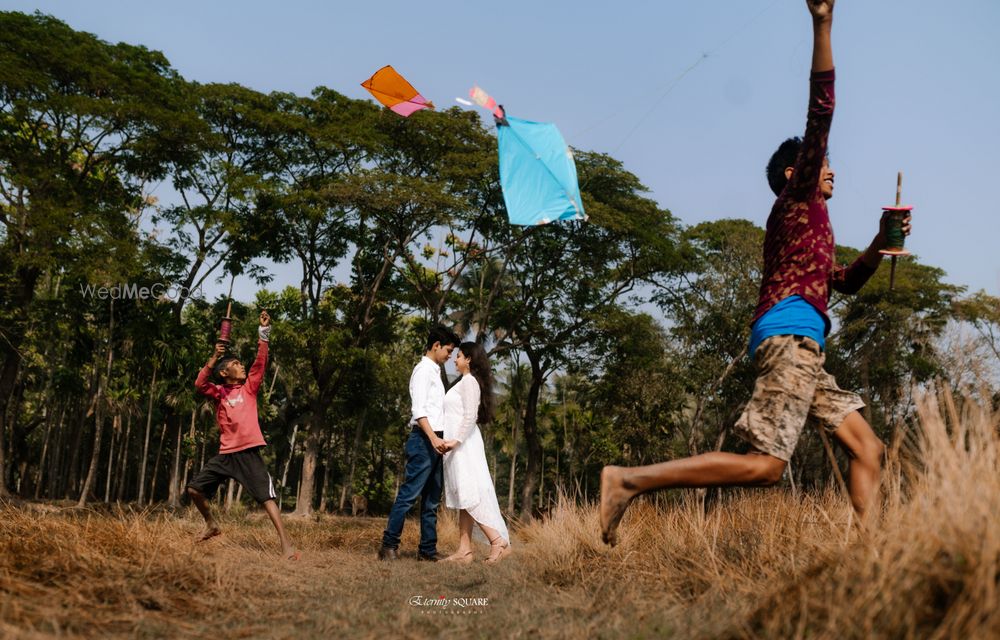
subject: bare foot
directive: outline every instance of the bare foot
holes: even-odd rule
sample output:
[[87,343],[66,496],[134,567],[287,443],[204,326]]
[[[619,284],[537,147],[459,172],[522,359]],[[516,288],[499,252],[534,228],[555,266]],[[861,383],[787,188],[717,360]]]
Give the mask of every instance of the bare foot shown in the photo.
[[301,552],[290,547],[283,550],[283,555],[286,560],[294,562],[300,560],[301,556]]
[[605,466],[601,473],[600,502],[600,522],[603,541],[613,547],[617,544],[616,532],[618,525],[628,506],[636,494],[624,486],[622,466]]
[[197,542],[203,542],[208,540],[214,537],[221,535],[222,531],[218,526],[213,524],[214,525],[208,525],[205,531],[202,535]]

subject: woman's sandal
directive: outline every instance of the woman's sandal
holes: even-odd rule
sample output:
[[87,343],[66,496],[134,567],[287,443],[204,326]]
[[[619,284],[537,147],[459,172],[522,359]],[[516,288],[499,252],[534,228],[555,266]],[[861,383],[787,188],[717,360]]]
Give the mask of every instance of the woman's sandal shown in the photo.
[[464,564],[468,564],[473,562],[473,552],[474,551],[470,550],[463,554],[456,553],[451,555],[447,557],[442,560],[444,562],[452,562]]
[[[498,555],[488,557],[484,562],[488,564],[495,564],[497,563],[511,553],[510,546],[508,542],[504,542]],[[500,546],[495,544],[497,540],[501,540],[503,536],[498,536],[490,541],[491,548],[498,546]]]

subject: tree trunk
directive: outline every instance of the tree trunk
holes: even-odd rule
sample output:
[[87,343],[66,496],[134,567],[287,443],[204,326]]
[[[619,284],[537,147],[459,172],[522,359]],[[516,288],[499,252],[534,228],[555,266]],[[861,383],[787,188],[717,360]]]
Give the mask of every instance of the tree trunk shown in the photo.
[[[34,490],[34,499],[39,500],[41,493],[41,489],[44,477],[44,470],[48,452],[50,445],[50,440],[52,429],[51,413],[46,423],[46,429],[43,443],[43,447],[38,466],[36,477],[36,484]],[[60,414],[64,413],[65,409],[65,404],[61,405]],[[59,420],[61,423],[61,416]]]
[[178,508],[180,504],[179,494],[180,468],[181,449],[183,432],[180,420],[178,418],[176,445],[174,458],[168,483],[168,505],[172,508]]
[[[26,461],[19,459],[18,452],[23,446],[26,437],[19,425],[22,417],[22,409],[26,384],[24,379],[25,369],[22,367],[15,381],[14,391],[12,395],[13,401],[9,403],[8,412],[9,423],[7,444],[5,452],[6,460],[6,485],[16,496],[21,493],[22,473]],[[15,470],[20,471],[15,482]]]
[[[66,427],[66,412],[70,403],[68,402],[57,426],[54,445],[50,457],[48,473],[49,477],[47,495],[51,499],[65,494],[65,479],[67,476],[65,463],[67,447],[65,446],[69,431]],[[78,396],[72,403],[73,407],[69,412],[72,417],[81,413],[79,409],[80,401]]]
[[232,479],[228,479],[227,488],[225,501],[224,508],[224,512],[228,514],[231,509],[234,497],[234,487],[235,483]]
[[[188,479],[193,460],[193,456],[185,458],[184,471],[182,480],[178,488],[179,488],[183,494],[183,488],[187,486]],[[192,447],[196,441],[196,427],[197,405],[192,409],[189,436]]]
[[109,317],[108,348],[106,376],[103,381],[99,379],[94,403],[95,409],[95,431],[93,449],[86,479],[80,493],[80,497],[77,504],[78,508],[85,507],[92,484],[96,482],[96,478],[103,428],[103,389],[110,382],[113,360],[114,302],[113,298],[109,304]]
[[350,492],[353,496],[357,454],[360,445],[363,427],[366,420],[368,409],[366,405],[356,423],[351,446],[349,453],[349,470],[348,477],[342,489],[339,508],[342,513],[345,509],[347,493]]
[[6,440],[5,433],[7,429],[7,410],[10,392],[13,388],[13,382],[17,375],[20,365],[20,355],[15,351],[11,351],[5,359],[3,368],[0,372],[0,406],[0,499],[10,495],[6,480]]
[[308,516],[312,514],[315,483],[315,475],[319,453],[320,438],[318,433],[319,429],[318,425],[320,412],[314,411],[307,431],[303,453],[303,462],[299,490],[296,502],[296,507],[293,516]]
[[70,463],[67,468],[68,472],[63,488],[63,494],[66,499],[70,499],[70,494],[76,492],[79,479],[79,457],[81,452],[86,416],[83,403],[80,403],[75,428],[73,431],[73,443],[71,449],[71,454]]
[[287,484],[287,480],[289,469],[294,458],[295,445],[298,428],[297,422],[293,427],[293,432],[290,438],[290,443],[289,456],[286,462],[282,475],[280,489],[281,487],[281,493],[279,494],[278,505],[280,509],[282,500],[284,494],[284,490]]
[[150,491],[148,498],[148,504],[152,504],[155,499],[155,494],[156,482],[162,453],[167,434],[169,430],[169,416],[164,420],[162,433],[153,467]]
[[204,468],[205,462],[206,451],[208,444],[208,438],[210,431],[208,424],[203,424],[202,435],[199,459],[199,469]]
[[158,369],[158,362],[154,360],[153,372],[150,384],[145,434],[140,467],[138,502],[140,505],[145,504],[145,492],[148,457],[153,405],[154,401],[156,380]]
[[525,472],[525,478],[521,498],[521,517],[525,520],[531,520],[533,516],[532,511],[534,493],[539,481],[543,453],[537,428],[537,406],[544,379],[539,365],[532,361],[532,379],[525,407],[524,432],[528,457]]
[[515,505],[515,486],[516,466],[518,454],[517,441],[517,418],[515,418],[512,427],[512,447],[513,451],[510,462],[509,481],[507,508],[507,513],[514,513]]
[[130,441],[130,436],[132,420],[132,415],[130,410],[126,417],[126,425],[124,438],[119,458],[119,470],[116,489],[115,493],[116,497],[116,502],[122,502],[124,495],[124,489],[127,484],[127,473],[128,449]]
[[319,490],[319,513],[326,513],[327,507],[330,501],[328,495],[332,492],[333,480],[333,460],[337,453],[337,439],[336,434],[330,434],[330,441],[326,443],[326,459],[323,464],[323,480]]
[[104,503],[110,503],[111,491],[111,481],[113,476],[115,447],[120,439],[118,435],[121,427],[120,420],[120,414],[114,414],[112,421],[112,439],[110,443],[106,468],[105,474],[106,474],[105,482]]
[[[20,371],[22,358],[20,351],[26,333],[27,311],[33,299],[37,282],[42,273],[40,268],[22,265],[14,269],[14,286],[4,290],[4,296],[10,295],[5,307],[15,312],[15,320],[4,327],[4,339],[0,341],[0,353],[4,354],[2,367],[0,367],[0,497],[6,497],[10,495],[6,479],[8,462],[5,457],[8,410],[8,403],[14,388],[15,381]],[[9,273],[13,265],[7,262],[3,269]]]
[[544,494],[544,481],[545,461],[544,450],[541,459],[541,465],[539,477],[538,500],[540,508],[544,504],[543,500]]

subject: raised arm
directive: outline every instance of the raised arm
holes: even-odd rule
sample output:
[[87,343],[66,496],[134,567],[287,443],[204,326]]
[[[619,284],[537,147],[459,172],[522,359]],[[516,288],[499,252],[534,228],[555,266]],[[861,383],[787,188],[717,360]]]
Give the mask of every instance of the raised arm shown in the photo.
[[812,72],[818,72],[826,71],[834,69],[831,41],[831,30],[835,0],[807,0],[807,4],[813,20],[814,44],[812,60]]
[[211,383],[210,380],[213,370],[218,360],[225,353],[225,345],[222,343],[216,343],[213,354],[199,372],[195,382],[195,387],[198,392],[204,395],[217,400],[220,395],[218,385]]
[[833,60],[831,41],[832,16],[834,0],[806,0],[812,17],[813,39],[812,71],[810,79],[810,94],[806,128],[799,154],[786,188],[789,193],[800,197],[809,196],[818,189],[822,166],[827,154],[827,142],[835,104]]
[[270,318],[265,309],[260,315],[260,325],[258,331],[258,348],[255,360],[248,374],[246,384],[249,393],[256,395],[262,383],[266,366],[269,349],[269,336],[271,328]]

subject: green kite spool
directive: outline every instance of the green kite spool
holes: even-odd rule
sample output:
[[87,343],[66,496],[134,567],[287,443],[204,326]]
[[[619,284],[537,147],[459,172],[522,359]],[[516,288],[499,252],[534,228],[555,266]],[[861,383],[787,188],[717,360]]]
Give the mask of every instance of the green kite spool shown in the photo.
[[883,212],[890,212],[886,232],[886,241],[888,246],[880,251],[881,254],[891,256],[890,284],[888,289],[893,290],[894,286],[896,261],[898,256],[911,255],[904,247],[905,237],[903,230],[903,222],[914,207],[907,205],[901,205],[902,172],[898,172],[897,178],[896,201],[895,206],[883,207]]
[[886,231],[888,247],[879,251],[882,255],[899,256],[911,255],[904,247],[905,241],[905,236],[902,229],[903,222],[913,207],[908,205],[902,206],[897,206],[890,207],[882,207],[883,211],[888,211],[890,214]]

